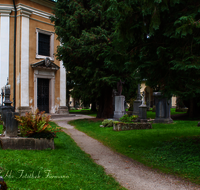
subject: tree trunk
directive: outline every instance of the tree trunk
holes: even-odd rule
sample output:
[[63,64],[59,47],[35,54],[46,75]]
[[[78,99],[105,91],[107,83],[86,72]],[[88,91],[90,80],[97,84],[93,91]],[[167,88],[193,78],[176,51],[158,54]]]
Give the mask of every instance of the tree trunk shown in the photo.
[[97,111],[96,106],[96,102],[92,102],[91,111],[97,112],[95,111]]
[[198,105],[199,101],[199,97],[197,98],[192,98],[187,101],[184,102],[187,107],[188,107],[188,111],[187,113],[190,118],[199,117],[200,117],[200,106]]
[[190,100],[189,110],[188,108],[189,116],[190,117],[194,117],[194,99],[192,97]]
[[112,102],[113,104],[112,93],[112,88],[110,87],[108,87],[103,90],[105,91],[102,91],[101,96],[99,99],[99,107],[97,115],[97,118],[111,118],[113,115],[113,107]]
[[67,102],[68,110],[70,110],[70,100],[69,102],[70,98],[69,94],[67,94]]

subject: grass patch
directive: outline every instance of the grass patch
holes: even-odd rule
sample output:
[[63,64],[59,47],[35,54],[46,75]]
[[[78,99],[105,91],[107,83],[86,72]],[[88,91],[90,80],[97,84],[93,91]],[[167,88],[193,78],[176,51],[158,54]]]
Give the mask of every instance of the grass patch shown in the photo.
[[79,130],[84,132],[90,136],[101,141],[105,145],[111,147],[113,150],[121,153],[148,166],[158,169],[163,172],[168,173],[174,174],[189,180],[196,183],[200,184],[200,155],[199,151],[200,147],[200,140],[198,136],[196,136],[200,134],[200,129],[197,125],[197,121],[176,121],[172,124],[152,124],[153,129],[147,130],[142,130],[120,131],[121,132],[114,131],[110,128],[100,128],[99,126],[102,122],[95,122],[88,120],[76,120],[69,123],[73,125]]
[[[103,167],[97,165],[93,161],[88,154],[84,153],[68,135],[63,132],[57,133],[58,138],[55,138],[55,150],[2,150],[0,147],[0,155],[1,159],[0,164],[0,176],[2,176],[10,189],[32,189],[36,190],[41,189],[50,189],[55,190],[59,189],[74,190],[84,190],[91,189],[102,190],[106,189],[108,190],[125,189],[118,184],[113,178],[105,174]],[[51,123],[52,128],[56,126],[55,123]],[[2,131],[2,124],[0,127],[0,131]]]
[[[152,112],[152,110],[148,111],[147,112],[147,118],[155,119],[156,113],[157,112]],[[187,112],[178,112],[174,111],[177,109],[175,108],[171,108],[171,115],[183,114]]]
[[95,117],[97,116],[97,112],[91,111],[91,109],[81,109],[77,110],[69,110],[69,113],[79,114],[88,115]]

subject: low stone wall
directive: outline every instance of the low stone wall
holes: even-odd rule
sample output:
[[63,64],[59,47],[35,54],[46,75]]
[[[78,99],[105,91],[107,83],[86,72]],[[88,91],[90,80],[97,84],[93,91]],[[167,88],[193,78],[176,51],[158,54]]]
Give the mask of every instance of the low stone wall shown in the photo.
[[48,149],[46,148],[54,149],[54,139],[50,139],[42,138],[39,139],[35,138],[15,137],[1,137],[0,140],[0,142],[2,149],[8,149],[21,150],[26,149],[31,150],[39,150]]
[[176,108],[175,112],[187,112],[188,110],[188,108]]
[[135,123],[131,124],[133,123],[129,124],[121,123],[116,123],[118,124],[113,124],[113,130],[116,131],[121,131],[132,130],[147,129],[152,129],[152,124],[150,123]]

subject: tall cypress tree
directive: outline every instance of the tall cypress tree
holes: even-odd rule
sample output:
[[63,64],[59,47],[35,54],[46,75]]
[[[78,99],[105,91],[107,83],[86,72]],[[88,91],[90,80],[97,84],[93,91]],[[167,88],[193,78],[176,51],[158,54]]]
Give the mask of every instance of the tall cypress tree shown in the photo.
[[98,101],[99,107],[97,117],[102,118],[107,118],[112,116],[113,112],[113,108],[112,103],[113,103],[112,94],[113,88],[116,88],[117,83],[120,79],[126,81],[127,88],[134,87],[133,72],[128,65],[124,64],[126,59],[122,52],[117,39],[115,31],[115,19],[106,15],[106,12],[109,6],[108,6],[107,2],[100,2],[102,1],[95,2],[88,0],[60,0],[56,3],[56,7],[54,11],[55,17],[52,17],[52,20],[55,24],[55,30],[62,45],[57,48],[57,58],[63,61],[70,77],[74,83],[74,92],[73,94],[85,100],[94,101]]

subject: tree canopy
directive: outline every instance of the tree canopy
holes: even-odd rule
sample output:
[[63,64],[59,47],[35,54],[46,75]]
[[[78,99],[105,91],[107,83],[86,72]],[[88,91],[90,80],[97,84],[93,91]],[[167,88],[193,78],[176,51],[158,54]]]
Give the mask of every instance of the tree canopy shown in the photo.
[[[52,17],[52,20],[55,24],[55,30],[62,45],[58,47],[57,54],[57,58],[63,61],[69,76],[76,85],[74,85],[74,94],[84,99],[88,99],[91,101],[97,101],[99,105],[98,117],[111,117],[113,112],[112,101],[113,103],[112,94],[113,88],[116,88],[117,83],[120,79],[125,82],[124,92],[126,92],[127,96],[131,93],[135,92],[137,81],[135,83],[133,71],[130,69],[129,64],[126,64],[127,57],[125,52],[126,52],[120,44],[115,29],[116,22],[114,17],[107,16],[107,11],[110,5],[105,1],[98,1],[98,2],[86,0],[60,0],[56,3],[56,7],[54,11],[55,17]],[[125,89],[132,89],[132,91],[127,90]]]
[[116,17],[117,21],[116,29],[124,43],[124,44],[131,49],[127,52],[130,61],[135,69],[137,69],[141,79],[147,79],[147,85],[153,88],[157,91],[162,91],[164,95],[169,97],[173,94],[181,97],[186,100],[194,98],[200,97],[200,34],[200,2],[197,0],[129,0],[120,1],[112,0],[109,10],[109,14]]

